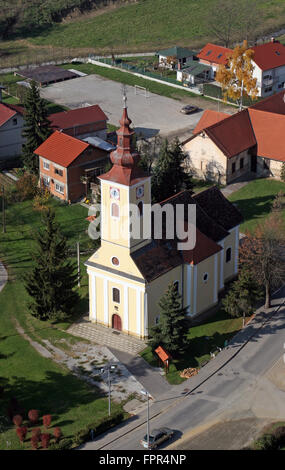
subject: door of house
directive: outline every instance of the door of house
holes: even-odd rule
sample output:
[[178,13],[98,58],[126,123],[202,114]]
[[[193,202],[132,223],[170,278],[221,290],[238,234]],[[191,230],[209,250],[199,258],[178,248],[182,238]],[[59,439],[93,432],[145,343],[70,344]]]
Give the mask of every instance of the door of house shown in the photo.
[[251,155],[251,170],[252,172],[256,172],[257,170],[257,156],[255,155]]
[[112,317],[112,328],[120,331],[122,330],[122,326],[121,317],[119,315],[115,314],[113,314]]

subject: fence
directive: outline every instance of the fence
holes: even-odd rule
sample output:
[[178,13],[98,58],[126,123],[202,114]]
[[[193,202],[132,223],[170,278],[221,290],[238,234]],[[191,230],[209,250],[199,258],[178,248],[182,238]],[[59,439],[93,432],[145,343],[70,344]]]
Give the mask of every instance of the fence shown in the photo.
[[[182,87],[182,83],[170,77],[165,76],[162,72],[160,73],[154,73],[149,71],[144,68],[140,68],[123,61],[124,60],[118,59],[113,60],[110,58],[91,57],[96,61],[104,63],[108,65],[123,69],[132,73],[137,73],[154,79],[163,81]],[[190,86],[186,88],[198,88],[195,86]]]

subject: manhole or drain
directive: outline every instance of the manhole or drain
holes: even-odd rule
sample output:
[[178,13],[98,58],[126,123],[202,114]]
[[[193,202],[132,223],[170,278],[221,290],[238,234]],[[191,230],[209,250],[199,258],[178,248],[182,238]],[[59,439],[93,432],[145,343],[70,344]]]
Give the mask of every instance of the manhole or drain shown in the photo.
[[112,331],[113,334],[120,335],[120,332],[116,331]]

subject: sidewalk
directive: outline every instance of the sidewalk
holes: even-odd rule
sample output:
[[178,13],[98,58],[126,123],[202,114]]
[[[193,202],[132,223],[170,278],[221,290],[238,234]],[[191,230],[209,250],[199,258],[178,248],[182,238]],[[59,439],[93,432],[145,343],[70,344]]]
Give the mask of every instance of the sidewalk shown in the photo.
[[[238,354],[245,346],[271,318],[285,302],[285,286],[273,296],[272,307],[265,313],[263,307],[257,310],[255,316],[252,321],[231,340],[227,348],[223,349],[218,355],[203,367],[197,375],[177,386],[173,386],[164,393],[161,393],[160,397],[150,407],[150,419],[152,419],[183,400],[187,396],[192,393],[200,387],[215,374],[216,374]],[[124,423],[98,437],[96,440],[85,444],[79,449],[89,450],[102,449],[118,438],[133,431],[137,428],[146,423],[146,414],[145,409]]]

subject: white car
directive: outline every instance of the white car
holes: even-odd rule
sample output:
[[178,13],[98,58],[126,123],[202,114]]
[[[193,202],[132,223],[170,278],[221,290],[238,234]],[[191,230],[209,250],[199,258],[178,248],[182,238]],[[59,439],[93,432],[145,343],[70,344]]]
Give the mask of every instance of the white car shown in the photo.
[[169,439],[173,436],[174,432],[174,431],[168,428],[161,428],[157,429],[154,429],[151,433],[150,431],[149,440],[149,446],[147,440],[147,435],[145,435],[143,439],[140,441],[143,447],[151,449],[155,448],[163,442]]

